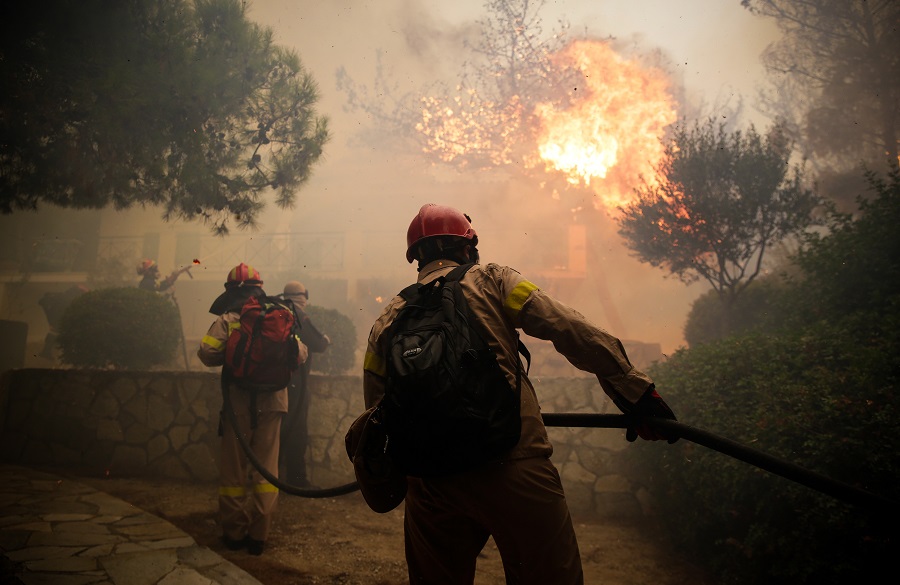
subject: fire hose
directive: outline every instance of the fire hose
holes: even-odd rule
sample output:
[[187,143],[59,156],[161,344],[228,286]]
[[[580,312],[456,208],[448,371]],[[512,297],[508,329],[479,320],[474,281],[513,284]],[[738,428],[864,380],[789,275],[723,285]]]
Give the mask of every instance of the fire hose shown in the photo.
[[[668,419],[649,417],[641,421],[652,427],[719,452],[848,503],[882,514],[896,517],[900,509],[898,503],[881,496],[839,481],[710,432]],[[620,414],[565,413],[546,413],[542,415],[545,427],[628,428],[636,422],[631,416]]]
[[223,378],[222,384],[223,400],[223,410],[240,444],[248,459],[259,474],[281,491],[293,495],[309,498],[324,498],[345,495],[360,489],[356,481],[331,488],[307,488],[288,484],[280,480],[277,476],[270,472],[256,456],[243,434],[238,429],[237,420],[230,397],[230,384]]
[[[654,417],[648,417],[640,421],[653,427],[770,472],[840,500],[890,518],[897,518],[900,513],[900,505],[892,500],[831,478],[710,432],[676,421]],[[637,424],[636,417],[622,414],[570,413],[542,413],[544,426],[551,427],[611,428],[624,429]],[[243,434],[235,432],[240,444],[251,463],[266,480],[285,493],[310,498],[334,497],[351,493],[359,489],[358,482],[353,482],[330,488],[306,488],[290,485],[281,481],[264,466],[255,455]],[[228,384],[223,384],[224,409],[233,429],[238,428],[234,411],[230,401]]]

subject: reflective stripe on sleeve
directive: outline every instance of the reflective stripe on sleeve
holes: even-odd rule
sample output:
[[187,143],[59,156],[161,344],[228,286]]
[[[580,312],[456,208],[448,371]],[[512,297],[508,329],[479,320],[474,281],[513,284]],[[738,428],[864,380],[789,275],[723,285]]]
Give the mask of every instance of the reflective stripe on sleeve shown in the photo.
[[270,483],[266,482],[267,483],[259,483],[254,485],[253,488],[254,492],[259,493],[278,493],[279,491],[277,487]]
[[210,335],[205,335],[202,340],[202,343],[207,345],[211,347],[216,350],[220,350],[224,348],[225,343]]
[[526,280],[521,280],[504,301],[504,310],[510,318],[515,319],[532,292],[539,289],[536,285]]
[[229,333],[234,330],[238,329],[242,326],[241,325],[240,321],[233,321],[235,322],[230,322],[228,323],[228,327]]
[[220,486],[218,492],[219,496],[232,497],[240,497],[245,495],[246,491],[244,487],[240,486]]
[[364,360],[364,370],[369,371],[378,376],[383,377],[386,375],[386,370],[385,365],[381,357],[371,352],[366,352]]

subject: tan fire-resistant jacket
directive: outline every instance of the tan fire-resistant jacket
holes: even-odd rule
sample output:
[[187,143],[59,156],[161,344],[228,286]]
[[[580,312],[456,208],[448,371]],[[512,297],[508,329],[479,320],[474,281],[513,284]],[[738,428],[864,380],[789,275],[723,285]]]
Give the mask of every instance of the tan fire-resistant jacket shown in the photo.
[[[227,312],[217,318],[202,340],[197,354],[202,363],[208,367],[223,366],[225,361],[225,347],[231,331],[240,327],[240,312]],[[288,412],[288,394],[286,388],[273,392],[265,392],[257,394],[256,404],[258,412]],[[250,396],[248,392],[236,392],[229,393],[236,412],[250,408]],[[299,350],[299,360],[301,364],[306,361],[308,354],[307,347],[298,340]]]
[[[486,341],[494,350],[511,386],[515,388],[517,355],[516,328],[535,338],[553,341],[555,349],[578,368],[596,375],[603,389],[610,397],[634,403],[644,394],[652,382],[649,377],[632,366],[620,341],[609,333],[589,322],[583,315],[546,294],[512,268],[491,263],[471,267],[460,282],[463,293]],[[387,352],[385,334],[389,326],[406,302],[399,295],[391,300],[372,328],[368,341],[364,367],[364,391],[366,406],[370,407],[384,394]],[[522,369],[521,375],[521,403],[522,433],[518,444],[510,452],[507,458],[516,459],[541,455],[548,456],[553,452],[540,415],[540,408],[534,388]],[[458,264],[451,261],[441,260],[430,263],[420,271],[418,282],[426,283],[448,273]]]

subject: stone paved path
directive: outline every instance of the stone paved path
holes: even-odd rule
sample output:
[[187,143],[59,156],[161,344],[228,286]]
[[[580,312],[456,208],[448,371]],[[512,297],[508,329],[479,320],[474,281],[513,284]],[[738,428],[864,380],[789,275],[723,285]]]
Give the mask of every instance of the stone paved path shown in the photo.
[[0,465],[0,583],[15,585],[261,585],[259,581],[208,548],[198,546],[194,539],[168,522],[109,495],[82,484],[43,472],[16,466]]

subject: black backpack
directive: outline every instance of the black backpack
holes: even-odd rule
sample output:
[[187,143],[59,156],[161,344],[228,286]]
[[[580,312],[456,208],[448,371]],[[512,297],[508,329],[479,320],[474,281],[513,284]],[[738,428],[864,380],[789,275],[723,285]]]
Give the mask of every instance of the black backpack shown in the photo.
[[[517,388],[511,388],[497,361],[495,353],[472,327],[472,318],[458,282],[473,264],[456,267],[447,275],[426,284],[413,284],[399,293],[407,302],[387,331],[387,376],[385,394],[381,403],[382,417],[388,438],[386,452],[405,474],[420,477],[432,477],[461,471],[503,454],[518,443],[521,431],[520,396],[521,361],[517,357]],[[518,341],[518,350],[530,360],[526,347]]]

